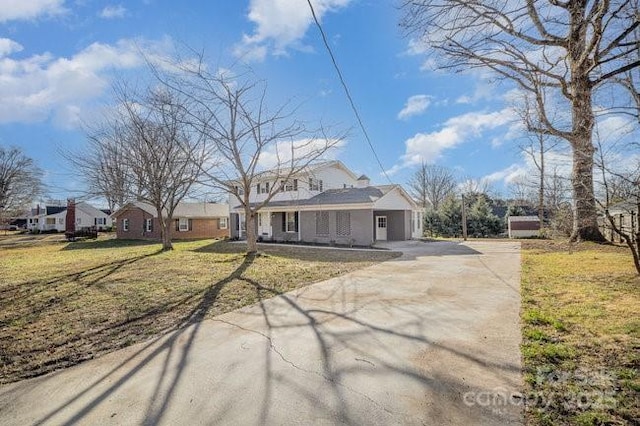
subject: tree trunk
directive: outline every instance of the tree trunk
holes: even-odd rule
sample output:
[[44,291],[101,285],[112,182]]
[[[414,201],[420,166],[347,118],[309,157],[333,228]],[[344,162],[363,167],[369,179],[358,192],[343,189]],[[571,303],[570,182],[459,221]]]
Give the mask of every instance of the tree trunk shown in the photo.
[[540,164],[539,168],[540,174],[539,190],[538,199],[538,214],[540,222],[540,226],[543,227],[544,225],[544,204],[545,182],[545,164],[544,159],[545,155],[544,144],[544,140],[542,135],[539,135],[540,149]]
[[173,250],[171,235],[172,218],[167,217],[164,220],[160,220],[161,231],[162,249],[164,251]]
[[573,225],[571,241],[592,241],[603,242],[604,238],[598,228],[596,204],[594,193],[593,176],[594,155],[595,149],[592,138],[595,121],[592,100],[592,84],[589,77],[589,69],[591,61],[584,60],[583,56],[587,50],[587,36],[588,26],[585,21],[586,2],[572,2],[570,9],[570,30],[568,52],[571,76],[569,90],[571,94],[572,118],[572,128],[570,141],[573,157],[572,181],[573,193]]
[[247,254],[253,254],[257,253],[256,229],[255,228],[256,216],[256,212],[249,208],[245,208],[246,231],[247,245]]
[[595,120],[593,115],[590,83],[587,78],[574,81],[574,96],[572,104],[573,122],[573,132],[574,136],[571,142],[573,154],[572,186],[573,190],[573,228],[571,241],[592,241],[601,242],[605,240],[598,228],[596,204],[594,193],[593,176],[594,154],[595,150],[592,140],[593,129]]

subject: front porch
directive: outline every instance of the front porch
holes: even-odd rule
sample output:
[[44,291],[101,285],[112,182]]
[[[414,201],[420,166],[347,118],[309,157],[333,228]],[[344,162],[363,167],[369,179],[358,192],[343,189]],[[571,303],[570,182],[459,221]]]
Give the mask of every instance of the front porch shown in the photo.
[[[409,210],[335,209],[327,209],[317,210],[289,209],[284,211],[266,210],[256,213],[255,234],[258,241],[289,242],[301,242],[324,245],[363,246],[371,246],[377,241],[403,241],[418,237],[421,233],[419,224],[421,219],[417,213]],[[231,238],[246,239],[246,222],[243,214],[235,212],[231,216]]]

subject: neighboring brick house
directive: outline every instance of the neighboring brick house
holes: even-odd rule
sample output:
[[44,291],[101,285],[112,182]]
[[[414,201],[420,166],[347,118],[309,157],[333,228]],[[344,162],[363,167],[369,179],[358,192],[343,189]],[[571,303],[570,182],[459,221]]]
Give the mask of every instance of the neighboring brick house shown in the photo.
[[[170,228],[173,239],[191,239],[224,238],[229,236],[229,208],[227,204],[205,203],[185,203],[179,203],[174,212],[173,222]],[[161,239],[159,219],[155,208],[147,203],[135,201],[128,203],[112,215],[116,230],[117,238],[126,239],[142,239],[157,240]]]

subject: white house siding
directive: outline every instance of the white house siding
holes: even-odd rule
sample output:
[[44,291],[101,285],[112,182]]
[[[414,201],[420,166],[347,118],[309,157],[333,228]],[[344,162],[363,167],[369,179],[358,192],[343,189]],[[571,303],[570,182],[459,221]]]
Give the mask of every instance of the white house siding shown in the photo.
[[[45,216],[41,216],[38,221],[38,225],[37,228],[41,231],[48,231],[55,230],[62,233],[65,229],[66,217],[66,210],[63,211],[55,214]],[[53,224],[47,223],[49,221],[53,221]]]
[[[86,203],[78,203],[76,206],[76,229],[92,227],[96,226],[101,230],[112,226],[112,220],[110,216],[98,209]],[[67,209],[51,215],[43,215],[31,217],[27,222],[29,229],[37,229],[41,231],[50,231],[55,230],[63,233],[66,229],[66,223]],[[102,225],[96,225],[96,218],[100,218],[105,220],[106,224]],[[55,223],[50,223],[52,221]]]
[[412,210],[416,207],[404,196],[402,194],[398,188],[394,188],[378,200],[375,203],[374,208],[377,210]]
[[[78,203],[76,206],[76,229],[80,228],[91,227],[95,226],[101,230],[112,226],[112,220],[110,216],[100,210],[95,208],[92,206],[85,203]],[[96,225],[96,219],[98,218],[106,220],[106,224],[102,225]],[[64,213],[66,214],[66,210]]]
[[[337,189],[347,187],[357,187],[357,179],[353,175],[336,165],[329,165],[312,171],[301,173],[290,178],[291,184],[294,178],[298,180],[297,191],[283,191],[276,194],[271,198],[270,202],[285,201],[292,201],[308,199],[318,195],[321,191],[309,190],[309,179],[310,177],[316,181],[322,180],[322,187],[323,191],[330,189]],[[252,203],[258,203],[264,201],[268,194],[257,194],[257,182],[252,185],[249,201]],[[234,195],[230,195],[229,200],[229,206],[234,207],[241,203]],[[271,189],[275,185],[280,185],[280,181],[276,182],[272,180],[268,180]],[[261,188],[268,181],[266,180],[260,182]]]

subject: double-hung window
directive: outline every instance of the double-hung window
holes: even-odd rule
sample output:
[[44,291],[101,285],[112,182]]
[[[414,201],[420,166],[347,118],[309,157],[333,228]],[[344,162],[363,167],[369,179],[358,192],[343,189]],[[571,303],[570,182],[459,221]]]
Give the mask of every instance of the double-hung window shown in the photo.
[[225,217],[221,217],[219,220],[219,228],[222,229],[227,229],[228,227],[228,219]]
[[285,232],[296,232],[296,213],[294,212],[286,212],[285,228]]
[[270,184],[269,182],[265,182],[263,183],[258,183],[256,189],[257,187],[257,193],[260,194],[269,194]]
[[145,231],[148,232],[152,232],[153,226],[153,219],[149,218],[145,220]]
[[297,178],[292,180],[284,182],[283,180],[282,185],[283,189],[285,192],[296,191],[298,190],[298,182]]
[[311,177],[309,179],[309,190],[314,191],[323,191],[323,181],[320,179],[315,179]]
[[123,226],[123,228],[122,226],[123,231],[129,231],[129,219],[125,218],[122,222]]
[[178,230],[181,232],[184,232],[189,230],[189,219],[187,218],[179,218],[179,226]]

